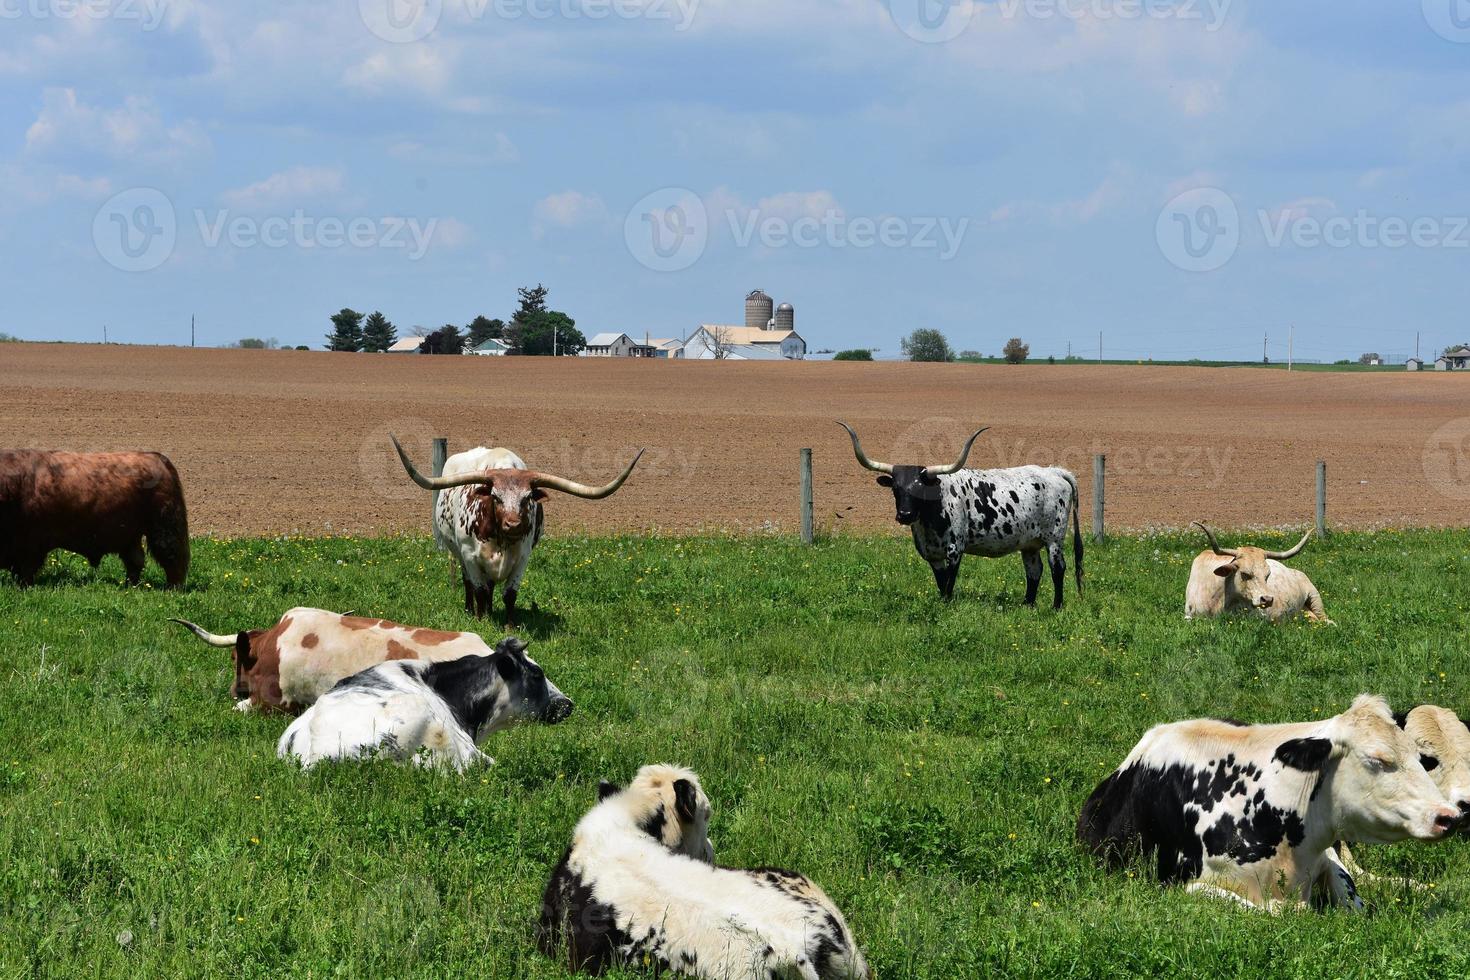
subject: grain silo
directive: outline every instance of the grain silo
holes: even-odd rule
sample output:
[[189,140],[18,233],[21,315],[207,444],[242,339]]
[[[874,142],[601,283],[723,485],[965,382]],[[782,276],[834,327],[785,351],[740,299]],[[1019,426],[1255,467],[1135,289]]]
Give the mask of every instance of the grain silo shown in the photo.
[[782,331],[794,331],[794,307],[788,303],[782,303],[777,309],[775,315],[774,329]]
[[745,301],[745,324],[747,328],[763,330],[767,329],[770,321],[773,317],[773,299],[760,289],[756,289],[748,294]]

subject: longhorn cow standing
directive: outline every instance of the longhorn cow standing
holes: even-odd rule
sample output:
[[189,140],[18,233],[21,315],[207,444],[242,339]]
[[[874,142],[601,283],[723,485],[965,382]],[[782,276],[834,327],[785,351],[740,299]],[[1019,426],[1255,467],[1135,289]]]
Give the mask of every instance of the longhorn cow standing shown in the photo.
[[514,625],[516,599],[532,550],[541,537],[544,524],[543,504],[550,489],[587,499],[605,499],[622,486],[643,454],[642,449],[615,480],[601,487],[591,487],[554,475],[529,469],[518,455],[507,449],[482,447],[451,456],[445,463],[443,476],[425,477],[416,469],[395,436],[389,436],[411,480],[426,490],[441,491],[434,515],[434,540],[455,555],[462,572],[466,611],[480,619],[491,613],[494,587],[501,585],[507,625]]
[[966,554],[993,557],[1022,553],[1027,583],[1026,605],[1035,605],[1042,576],[1042,550],[1046,551],[1054,586],[1054,608],[1062,607],[1066,565],[1065,549],[1068,512],[1073,524],[1076,586],[1081,594],[1083,550],[1077,508],[1078,491],[1074,475],[1065,469],[1033,466],[986,470],[963,469],[972,445],[985,428],[976,431],[965,444],[956,462],[947,466],[904,465],[875,462],[865,454],[855,430],[839,421],[849,434],[858,463],[881,474],[876,481],[894,492],[897,522],[910,527],[918,554],[930,564],[943,599],[951,600],[962,556]]

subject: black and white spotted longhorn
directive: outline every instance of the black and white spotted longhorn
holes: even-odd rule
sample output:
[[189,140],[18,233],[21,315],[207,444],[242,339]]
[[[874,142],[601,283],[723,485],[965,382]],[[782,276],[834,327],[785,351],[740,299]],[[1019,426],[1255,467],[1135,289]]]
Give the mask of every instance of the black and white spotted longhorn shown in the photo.
[[1021,552],[1027,581],[1026,604],[1035,605],[1042,575],[1041,551],[1045,549],[1053,578],[1055,608],[1062,607],[1066,566],[1065,545],[1069,511],[1073,527],[1076,586],[1080,595],[1083,583],[1083,552],[1075,475],[1062,468],[1031,466],[985,470],[964,469],[971,447],[984,428],[970,436],[956,462],[946,467],[876,463],[865,454],[855,430],[839,420],[850,436],[856,457],[863,466],[880,474],[877,483],[893,490],[897,522],[910,527],[918,554],[930,564],[943,599],[951,600],[962,556],[966,554],[995,557]]

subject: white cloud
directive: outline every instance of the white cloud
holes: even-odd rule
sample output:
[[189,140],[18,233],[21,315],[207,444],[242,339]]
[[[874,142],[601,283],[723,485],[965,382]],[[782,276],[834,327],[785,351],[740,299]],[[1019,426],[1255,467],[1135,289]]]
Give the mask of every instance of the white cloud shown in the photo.
[[503,132],[496,132],[493,137],[493,146],[478,148],[431,146],[417,140],[402,140],[392,143],[387,150],[390,156],[411,163],[458,166],[506,165],[520,162],[520,152],[514,142]]
[[996,224],[1019,220],[1041,218],[1060,225],[1074,225],[1087,223],[1121,203],[1133,178],[1128,170],[1120,165],[1115,164],[1093,190],[1081,198],[1061,201],[1048,204],[1029,201],[1013,201],[1002,204],[990,213],[989,220]]
[[227,206],[244,209],[250,209],[309,203],[340,194],[344,186],[344,175],[339,169],[331,168],[299,166],[270,176],[263,180],[244,187],[225,191],[222,197]]
[[587,194],[574,190],[568,190],[544,198],[537,202],[533,209],[532,232],[538,238],[543,237],[550,228],[570,228],[581,225],[605,221],[607,217],[606,206],[597,194]]
[[1321,217],[1335,213],[1338,209],[1336,202],[1326,197],[1304,197],[1280,205],[1268,212],[1272,221],[1279,224],[1299,221],[1312,216]]
[[70,88],[50,88],[43,91],[41,111],[26,132],[26,152],[36,157],[57,158],[81,153],[102,155],[114,159],[149,162],[170,162],[208,150],[211,143],[201,127],[192,122],[166,124],[153,100],[139,96],[128,96],[119,107],[105,108],[88,105],[79,99],[75,90]]

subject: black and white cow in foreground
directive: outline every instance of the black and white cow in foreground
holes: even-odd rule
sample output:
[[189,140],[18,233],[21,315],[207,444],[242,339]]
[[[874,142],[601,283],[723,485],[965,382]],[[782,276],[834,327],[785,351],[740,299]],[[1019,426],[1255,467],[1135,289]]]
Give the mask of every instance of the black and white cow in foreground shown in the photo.
[[600,974],[619,964],[637,964],[710,980],[866,980],[870,972],[839,910],[818,886],[798,873],[773,869],[736,870],[715,866],[707,834],[710,807],[696,775],[687,769],[657,765],[643,767],[628,788],[602,783],[599,803],[578,822],[570,848],[554,871],[545,892],[538,936],[541,949],[573,970]]
[[488,656],[472,655],[441,662],[398,660],[377,665],[341,680],[291,724],[278,741],[277,753],[280,758],[295,757],[306,768],[322,760],[383,758],[462,771],[474,764],[494,764],[477,746],[489,734],[524,720],[558,724],[572,713],[574,703],[548,681],[542,668],[525,653],[526,643],[507,637]]
[[987,470],[962,469],[975,440],[985,429],[972,434],[955,463],[946,467],[876,463],[866,455],[853,428],[839,421],[849,434],[857,460],[866,468],[881,473],[877,484],[893,489],[897,522],[910,527],[918,554],[931,565],[941,596],[951,600],[962,557],[967,554],[993,558],[1021,552],[1027,581],[1026,605],[1035,605],[1042,577],[1042,550],[1046,551],[1054,586],[1054,608],[1062,608],[1066,567],[1065,544],[1069,511],[1072,519],[1076,585],[1080,596],[1083,585],[1083,557],[1076,478],[1066,469],[1034,466]]
[[1451,834],[1463,819],[1459,809],[1448,804],[1421,763],[1419,747],[1397,724],[1382,698],[1361,694],[1346,712],[1323,721],[1295,724],[1249,725],[1206,718],[1157,726],[1146,733],[1121,766],[1096,789],[1083,807],[1077,826],[1078,840],[1115,867],[1138,856],[1156,857],[1158,878],[1165,883],[1185,883],[1189,890],[1231,899],[1250,906],[1269,908],[1311,900],[1361,909],[1354,882],[1333,851],[1334,842],[1390,843],[1410,838],[1434,842]]

